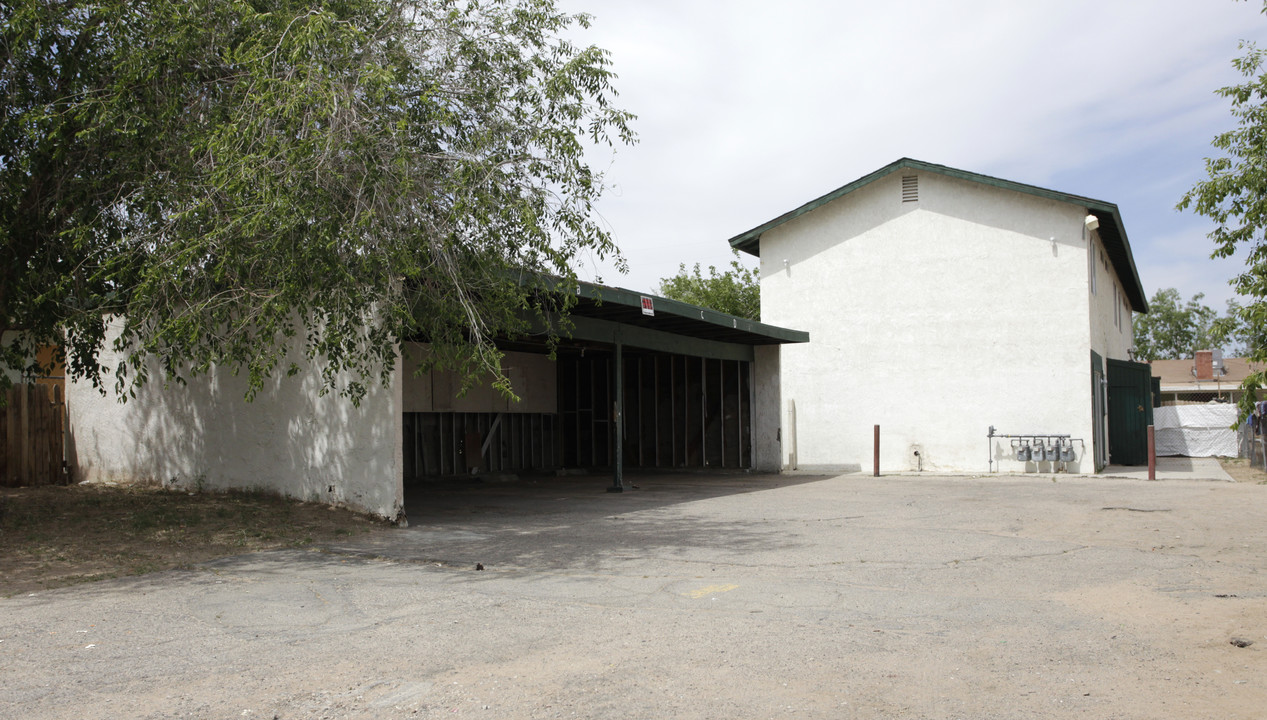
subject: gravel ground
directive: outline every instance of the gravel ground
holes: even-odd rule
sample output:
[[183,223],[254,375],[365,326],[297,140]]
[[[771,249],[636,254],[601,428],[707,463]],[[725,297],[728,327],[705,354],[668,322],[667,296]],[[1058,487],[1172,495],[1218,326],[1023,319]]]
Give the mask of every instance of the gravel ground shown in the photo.
[[492,718],[1261,718],[1267,703],[1267,486],[1242,483],[1046,477],[847,477],[671,476],[640,478],[638,491],[607,495],[593,478],[435,488],[411,500],[409,528],[306,549],[280,550],[228,558],[187,569],[38,592],[0,600],[0,717],[389,718],[474,716]]

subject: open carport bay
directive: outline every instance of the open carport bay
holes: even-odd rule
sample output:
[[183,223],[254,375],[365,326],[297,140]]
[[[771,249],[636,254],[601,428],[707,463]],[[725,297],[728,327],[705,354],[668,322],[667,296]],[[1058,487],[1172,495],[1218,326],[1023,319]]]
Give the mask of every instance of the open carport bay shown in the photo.
[[637,491],[608,495],[589,478],[553,478],[509,484],[454,484],[433,489],[425,505],[410,512],[411,527],[316,551],[285,551],[234,558],[185,571],[93,584],[0,601],[0,715],[11,717],[586,717],[1259,718],[1267,704],[1267,587],[1262,570],[1267,547],[1267,487],[1226,483],[1075,478],[795,477],[703,474],[637,477]]

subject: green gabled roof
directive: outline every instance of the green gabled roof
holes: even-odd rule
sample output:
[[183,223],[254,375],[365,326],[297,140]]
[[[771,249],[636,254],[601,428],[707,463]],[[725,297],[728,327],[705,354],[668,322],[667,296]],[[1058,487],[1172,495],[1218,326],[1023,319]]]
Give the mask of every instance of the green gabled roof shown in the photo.
[[1148,313],[1148,304],[1135,265],[1126,232],[1118,209],[1115,204],[1102,201],[907,158],[902,159],[832,191],[744,233],[731,238],[729,242],[732,247],[756,256],[760,256],[760,239],[765,232],[810,212],[894,172],[901,170],[911,170],[935,173],[954,178],[1084,207],[1100,221],[1099,233],[1107,254],[1122,284],[1130,306],[1137,312]]

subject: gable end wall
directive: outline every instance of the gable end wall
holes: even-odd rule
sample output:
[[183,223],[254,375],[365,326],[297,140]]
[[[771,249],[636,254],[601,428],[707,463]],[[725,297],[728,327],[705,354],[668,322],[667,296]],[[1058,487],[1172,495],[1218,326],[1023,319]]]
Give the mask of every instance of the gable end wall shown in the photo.
[[[873,425],[882,425],[881,469],[891,471],[924,470],[986,471],[991,454],[1003,461],[1007,448],[990,449],[986,430],[993,424],[999,433],[1066,433],[1090,442],[1089,313],[1084,208],[931,173],[919,173],[919,201],[901,202],[901,170],[766,233],[761,240],[762,314],[764,322],[807,330],[813,341],[782,350],[782,398],[796,403],[798,452],[800,467],[871,466]],[[1014,461],[1003,470],[1024,470]]]

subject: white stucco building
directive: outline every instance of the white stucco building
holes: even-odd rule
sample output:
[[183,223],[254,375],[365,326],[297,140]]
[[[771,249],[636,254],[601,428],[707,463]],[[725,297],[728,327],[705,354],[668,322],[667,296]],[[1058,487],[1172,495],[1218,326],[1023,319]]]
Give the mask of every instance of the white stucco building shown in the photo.
[[[408,493],[439,477],[573,470],[613,474],[612,489],[624,489],[622,469],[777,469],[777,407],[768,401],[768,382],[753,379],[758,352],[778,343],[807,341],[809,335],[650,295],[581,283],[568,328],[553,361],[541,334],[501,340],[502,368],[518,400],[478,385],[462,395],[458,377],[447,371],[414,372],[426,345],[406,341],[387,383],[370,385],[358,407],[335,393],[322,394],[320,368],[307,361],[297,344],[289,356],[302,370],[293,378],[270,378],[251,403],[245,400],[246,380],[220,368],[181,383],[163,383],[160,367],[151,365],[149,381],[125,402],[85,381],[68,381],[69,434],[66,454],[76,481],[160,484],[184,489],[257,489],[304,500],[342,505],[397,521],[404,520]],[[122,359],[107,341],[99,361],[114,368]]]
[[[400,517],[403,510],[401,425],[403,374],[399,366],[389,385],[371,384],[358,407],[336,393],[322,394],[320,370],[304,359],[297,345],[289,357],[304,369],[293,378],[270,377],[251,403],[246,401],[247,378],[220,370],[189,379],[186,384],[164,383],[161,368],[151,365],[151,380],[124,403],[111,391],[101,392],[86,381],[67,380],[69,427],[67,454],[74,480],[92,482],[149,483],[192,490],[259,489],[298,499],[352,507],[390,520]],[[106,342],[100,360],[104,367],[115,367],[123,358]],[[113,321],[110,332],[117,332],[120,321]]]
[[[1113,204],[904,158],[730,240],[732,246],[760,257],[762,321],[809,332],[810,343],[764,349],[778,369],[784,467],[831,470],[872,469],[874,425],[881,425],[881,471],[1095,471],[1109,459],[1105,365],[1124,368],[1132,342],[1131,313],[1148,311],[1119,211]],[[1016,461],[1017,438],[988,437],[991,426],[997,435],[1066,435],[1077,457],[1061,464]]]
[[[270,381],[251,404],[244,401],[245,381],[222,371],[169,387],[155,379],[124,405],[84,383],[68,382],[68,457],[76,480],[162,483],[187,488],[260,488],[303,499],[346,505],[383,517],[403,520],[408,491],[434,478],[473,474],[612,469],[612,489],[623,489],[622,469],[870,470],[875,425],[881,426],[881,471],[1093,472],[1110,460],[1127,464],[1150,414],[1147,366],[1129,362],[1132,312],[1148,311],[1119,211],[1112,204],[903,158],[730,240],[734,247],[761,257],[762,323],[640,293],[581,283],[566,340],[550,361],[544,337],[531,335],[500,341],[517,403],[479,386],[463,397],[450,373],[411,373],[422,345],[408,342],[389,382],[372,388],[359,407],[320,390],[318,369],[305,365],[299,378]],[[1017,460],[1018,444],[1062,442],[1067,457]],[[101,362],[109,368],[121,359],[106,352]]]

